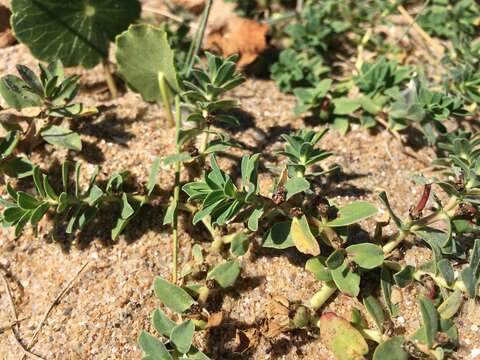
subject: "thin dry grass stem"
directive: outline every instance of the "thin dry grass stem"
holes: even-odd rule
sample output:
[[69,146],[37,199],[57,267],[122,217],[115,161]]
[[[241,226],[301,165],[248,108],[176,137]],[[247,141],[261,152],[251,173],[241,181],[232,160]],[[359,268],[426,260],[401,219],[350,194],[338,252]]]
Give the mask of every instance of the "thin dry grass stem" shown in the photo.
[[9,300],[9,302],[14,319],[14,323],[10,328],[14,338],[20,348],[24,354],[22,358],[24,359],[27,357],[37,360],[45,360],[45,359],[31,352],[23,343],[19,333],[18,326],[19,320],[11,289],[7,279],[4,274],[0,270],[0,276],[4,284],[5,290]]
[[[64,296],[73,286],[75,282],[79,277],[83,271],[91,262],[86,262],[76,273],[74,276],[64,287],[58,294],[45,313],[40,323],[36,329],[29,344],[28,349],[32,349],[36,342],[38,336],[40,332],[47,320],[50,314],[54,307],[60,303],[60,301]],[[26,359],[23,355],[22,360]]]
[[412,30],[419,34],[423,40],[427,43],[434,54],[435,54],[437,63],[443,56],[444,50],[442,46],[434,39],[427,33],[423,29],[423,28],[416,23],[416,21],[407,11],[402,5],[396,6],[399,12],[406,20],[410,25]]

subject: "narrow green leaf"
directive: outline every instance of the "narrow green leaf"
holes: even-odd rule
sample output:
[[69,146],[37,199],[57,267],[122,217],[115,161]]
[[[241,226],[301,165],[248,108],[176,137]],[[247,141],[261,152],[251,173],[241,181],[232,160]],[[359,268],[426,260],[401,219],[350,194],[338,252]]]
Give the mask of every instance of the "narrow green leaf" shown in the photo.
[[380,331],[383,332],[383,326],[385,319],[385,315],[382,307],[379,302],[373,295],[369,295],[363,299],[363,303],[366,309],[370,315],[371,315]]
[[453,317],[457,312],[461,305],[463,300],[462,292],[458,290],[454,290],[442,304],[438,307],[438,311],[442,319],[449,319]]
[[425,333],[426,345],[430,348],[434,347],[433,346],[438,329],[438,322],[439,322],[437,310],[431,300],[423,297],[420,300],[420,309],[422,316]]

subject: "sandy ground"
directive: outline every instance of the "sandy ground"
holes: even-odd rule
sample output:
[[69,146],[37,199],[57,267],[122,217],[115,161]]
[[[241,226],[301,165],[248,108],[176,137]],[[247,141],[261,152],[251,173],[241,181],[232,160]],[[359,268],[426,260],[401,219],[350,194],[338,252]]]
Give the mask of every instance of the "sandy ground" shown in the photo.
[[[83,264],[90,263],[68,294],[53,310],[40,334],[34,351],[46,359],[140,359],[142,354],[135,341],[142,328],[153,332],[150,322],[151,313],[159,304],[150,287],[155,276],[169,277],[171,257],[169,229],[161,225],[163,212],[160,207],[150,206],[145,208],[139,217],[115,243],[108,239],[112,218],[106,210],[85,233],[57,241],[50,235],[51,223],[44,222],[37,237],[29,229],[17,240],[9,229],[3,229],[0,238],[0,264],[7,272],[20,318],[27,318],[20,325],[21,336],[28,343],[47,308],[59,292]],[[235,328],[253,328],[264,317],[269,295],[286,297],[291,301],[306,301],[321,287],[303,267],[305,259],[294,251],[282,252],[268,251],[255,244],[241,260],[243,267],[240,283],[234,290],[227,292],[215,307],[224,311],[226,318],[219,328],[202,332],[195,339],[197,345],[214,359],[332,359],[318,335],[296,334],[270,342],[262,337],[258,346],[244,354],[235,354]],[[42,164],[43,171],[58,175],[58,164],[66,158],[84,162],[84,171],[90,172],[94,164],[100,164],[104,175],[126,169],[130,170],[140,182],[146,181],[153,157],[169,155],[173,152],[174,131],[168,128],[159,106],[146,104],[135,94],[126,91],[119,100],[109,101],[100,68],[90,72],[72,71],[84,74],[81,100],[88,104],[102,104],[109,108],[96,118],[75,122],[71,125],[82,135],[84,150],[79,154],[56,151],[49,146],[33,156],[33,160]],[[340,203],[361,199],[372,201],[380,205],[376,197],[381,190],[387,191],[395,208],[403,215],[419,196],[421,189],[408,180],[412,174],[423,169],[424,165],[404,154],[400,145],[385,132],[372,133],[356,127],[347,136],[331,131],[321,145],[335,153],[328,164],[339,164],[343,171],[342,175],[325,183],[325,193]],[[293,97],[280,94],[272,81],[249,80],[231,95],[238,99],[245,113],[243,131],[232,135],[266,156],[280,147],[279,134],[306,126],[303,120],[292,117]],[[460,333],[460,348],[457,359],[471,359],[472,350],[480,347],[480,313],[478,305],[470,303],[464,306],[456,320]],[[419,327],[420,317],[415,298],[421,289],[416,285],[395,294],[395,300],[401,302],[401,316],[395,320],[397,326],[408,333]],[[0,74],[12,73],[15,63],[36,64],[22,45],[0,50]],[[196,241],[208,250],[208,237],[200,235],[193,237],[185,231],[189,221],[185,217],[180,234],[181,250],[180,259],[183,264],[189,259],[191,247]],[[21,352],[11,333],[7,331],[0,335],[0,359],[19,359]],[[347,316],[352,306],[362,307],[356,300],[340,294],[324,308]],[[414,242],[405,254],[407,263],[419,263],[428,258],[428,251]],[[5,289],[0,285],[0,325],[11,320],[11,315]],[[168,189],[172,182],[171,170],[162,170],[159,185]],[[222,165],[230,166],[239,154],[235,150],[228,158],[222,158]],[[421,149],[416,153],[431,157],[429,150]],[[373,222],[365,222],[364,228],[371,231]],[[268,182],[267,173],[261,175]]]

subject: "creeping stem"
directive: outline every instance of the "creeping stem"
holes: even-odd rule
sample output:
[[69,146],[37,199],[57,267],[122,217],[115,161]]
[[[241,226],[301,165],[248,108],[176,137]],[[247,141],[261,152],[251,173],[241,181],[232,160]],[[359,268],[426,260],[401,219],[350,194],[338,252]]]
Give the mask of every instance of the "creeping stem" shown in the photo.
[[453,196],[446,205],[442,208],[436,211],[417,220],[412,220],[406,223],[404,227],[397,232],[392,238],[392,239],[383,246],[383,252],[387,255],[391,253],[395,249],[413,232],[419,230],[424,227],[432,224],[438,221],[448,219],[454,216],[457,207],[459,203],[458,197]]
[[313,310],[317,310],[321,308],[326,301],[335,293],[337,289],[336,285],[332,282],[328,281],[330,282],[324,282],[322,288],[316,293],[313,296],[310,300],[310,305]]
[[109,89],[112,99],[116,99],[118,96],[118,90],[114,79],[111,72],[110,63],[108,59],[103,59],[102,63],[103,69],[104,74],[106,79],[107,85]]
[[166,112],[167,121],[171,127],[174,127],[176,124],[171,108],[170,101],[170,90],[169,88],[163,72],[159,72],[158,74],[158,78],[159,86],[163,104]]
[[[175,162],[175,185],[173,197],[173,200],[175,208],[173,215],[173,223],[172,225],[173,229],[172,233],[173,239],[172,249],[173,257],[173,264],[172,279],[173,283],[176,283],[177,279],[178,249],[179,249],[178,236],[178,207],[180,192],[180,172],[181,162]],[[181,151],[181,148],[179,138],[180,137],[181,125],[180,96],[179,98],[178,94],[175,98],[175,111],[176,139],[176,152],[178,155]]]

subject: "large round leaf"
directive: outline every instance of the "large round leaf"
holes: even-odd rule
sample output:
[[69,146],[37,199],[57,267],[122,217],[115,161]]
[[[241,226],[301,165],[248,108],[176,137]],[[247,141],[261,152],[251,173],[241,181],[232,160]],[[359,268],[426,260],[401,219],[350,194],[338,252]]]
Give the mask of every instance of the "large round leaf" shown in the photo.
[[43,61],[51,61],[60,59],[66,67],[79,65],[90,68],[98,64],[104,58],[108,58],[109,42],[114,40],[116,35],[124,30],[140,16],[140,5],[139,0],[12,0],[12,9],[13,15],[11,21],[15,35],[19,41],[26,44],[34,56]]
[[132,89],[141,94],[146,101],[162,101],[160,90],[158,76],[159,72],[163,73],[166,80],[171,89],[178,91],[177,75],[174,65],[174,54],[168,43],[167,35],[164,29],[142,24],[143,25],[133,25],[126,31],[117,37],[116,41],[117,47],[117,60],[119,73]]

